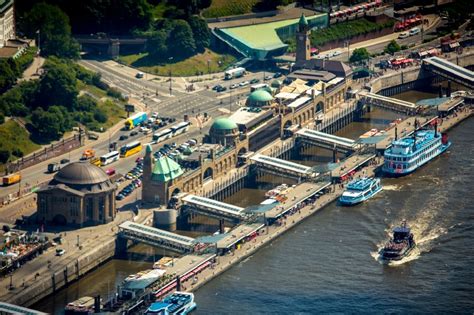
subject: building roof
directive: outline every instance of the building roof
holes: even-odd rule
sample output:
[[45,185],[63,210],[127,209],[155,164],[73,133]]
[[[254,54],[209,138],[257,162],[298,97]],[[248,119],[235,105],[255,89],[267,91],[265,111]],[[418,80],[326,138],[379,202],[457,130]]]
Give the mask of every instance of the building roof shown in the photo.
[[13,0],[0,0],[0,14],[2,14],[11,7],[13,6]]
[[183,174],[183,171],[179,164],[174,161],[166,156],[163,156],[155,161],[154,166],[152,173],[152,180],[162,182],[166,182],[173,179],[177,178]]
[[216,130],[230,130],[237,129],[238,127],[236,123],[228,118],[223,117],[215,120],[211,127],[211,129]]
[[102,183],[108,181],[109,179],[108,175],[99,167],[90,163],[89,161],[82,161],[78,162],[74,162],[69,164],[64,167],[54,176],[54,180],[59,183],[75,185],[88,185]]
[[263,89],[259,89],[257,90],[256,90],[250,94],[247,100],[251,103],[260,102],[268,102],[273,100],[273,96],[267,91]]
[[293,72],[288,75],[288,78],[293,79],[299,79],[309,81],[322,81],[327,82],[335,78],[337,76],[333,73],[329,73],[331,72],[325,71],[310,70],[300,69],[302,70],[297,70]]
[[296,69],[300,69],[317,70],[327,71],[336,75],[340,77],[347,77],[352,74],[352,69],[348,65],[341,61],[334,60],[316,59],[310,59],[310,60],[299,62],[292,68]]

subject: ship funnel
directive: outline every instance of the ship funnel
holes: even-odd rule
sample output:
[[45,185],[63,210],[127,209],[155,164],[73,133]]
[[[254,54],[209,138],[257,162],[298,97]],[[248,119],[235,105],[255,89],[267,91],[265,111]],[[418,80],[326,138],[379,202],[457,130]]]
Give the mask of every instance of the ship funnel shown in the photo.
[[436,118],[434,126],[435,134],[434,133],[435,138],[438,137],[438,131],[437,129],[438,125],[438,121]]

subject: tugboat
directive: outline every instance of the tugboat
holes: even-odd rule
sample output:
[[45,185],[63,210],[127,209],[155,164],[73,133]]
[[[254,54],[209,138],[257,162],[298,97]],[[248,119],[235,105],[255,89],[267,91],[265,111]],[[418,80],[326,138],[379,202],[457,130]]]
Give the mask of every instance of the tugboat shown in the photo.
[[347,186],[346,189],[338,200],[343,205],[349,205],[347,206],[355,205],[364,201],[370,198],[383,189],[382,188],[379,178],[372,178],[365,177],[351,181]]
[[401,226],[393,229],[393,237],[388,241],[380,252],[380,258],[385,261],[400,260],[409,254],[414,247],[416,246],[413,235],[410,229],[407,225],[406,220],[403,220]]

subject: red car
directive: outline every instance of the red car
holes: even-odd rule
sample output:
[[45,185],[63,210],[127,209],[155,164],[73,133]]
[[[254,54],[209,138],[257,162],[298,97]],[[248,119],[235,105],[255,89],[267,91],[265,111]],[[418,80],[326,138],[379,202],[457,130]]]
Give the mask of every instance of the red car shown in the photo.
[[106,172],[107,175],[110,176],[114,175],[116,172],[114,168],[109,168],[111,169],[107,169]]

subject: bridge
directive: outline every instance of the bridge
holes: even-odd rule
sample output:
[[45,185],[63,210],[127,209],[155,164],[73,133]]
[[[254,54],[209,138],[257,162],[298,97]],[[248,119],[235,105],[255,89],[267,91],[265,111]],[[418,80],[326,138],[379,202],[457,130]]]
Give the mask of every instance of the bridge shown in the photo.
[[327,149],[331,150],[335,147],[340,151],[354,151],[357,145],[355,141],[351,139],[337,136],[319,131],[303,128],[296,132],[297,138],[306,143]]
[[212,217],[218,219],[224,219],[234,221],[239,221],[245,217],[244,210],[246,209],[236,206],[222,202],[212,199],[198,196],[190,194],[181,199],[184,204],[188,206],[194,211],[204,215]]
[[0,302],[0,314],[16,314],[33,315],[48,314],[39,311],[16,305],[4,302]]
[[260,154],[255,154],[249,159],[252,161],[260,168],[265,171],[279,176],[288,175],[291,177],[302,178],[314,177],[318,175],[318,174],[314,172],[312,168],[307,166],[285,160]]
[[369,92],[362,91],[359,94],[361,97],[359,101],[365,105],[375,106],[406,114],[414,114],[418,111],[419,106],[414,103],[401,100]]
[[423,67],[429,71],[433,73],[437,74],[449,80],[453,81],[457,83],[465,86],[471,89],[474,89],[474,72],[465,68],[464,68],[444,59],[437,57],[432,57],[423,60]]
[[118,57],[120,49],[120,45],[137,45],[144,46],[147,42],[147,38],[140,38],[118,37],[111,38],[107,37],[95,37],[87,35],[78,35],[74,37],[80,45],[107,45],[107,54],[112,57]]
[[151,246],[165,248],[174,251],[184,253],[192,252],[196,243],[194,238],[189,237],[163,230],[130,221],[127,221],[119,225],[119,236],[125,239],[144,243]]

